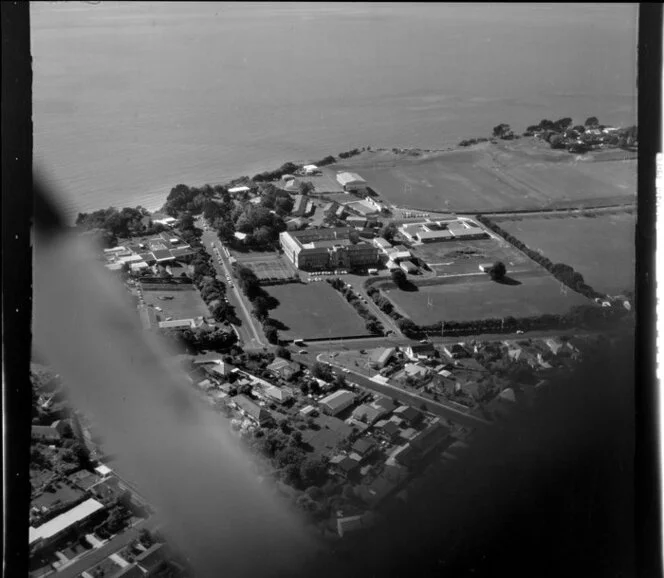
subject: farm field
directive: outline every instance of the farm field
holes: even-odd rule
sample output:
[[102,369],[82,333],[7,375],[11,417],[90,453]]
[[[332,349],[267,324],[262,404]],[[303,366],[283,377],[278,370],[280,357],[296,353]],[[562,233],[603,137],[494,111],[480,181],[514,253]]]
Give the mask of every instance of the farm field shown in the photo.
[[328,338],[368,335],[364,321],[336,290],[324,281],[319,283],[305,284],[297,283],[265,287],[266,291],[280,302],[279,306],[269,313],[271,317],[283,323],[289,329],[280,331],[283,338],[290,339],[300,338],[305,339]]
[[559,262],[568,264],[584,276],[585,281],[598,291],[604,291],[610,294],[633,290],[635,282],[635,263],[636,259],[635,240],[636,216],[628,213],[607,213],[594,216],[572,215],[561,217],[528,217],[503,219],[495,219],[497,224],[523,242],[529,247],[540,252],[554,263]]
[[364,153],[359,157],[333,166],[337,171],[350,170],[358,173],[368,181],[369,185],[391,203],[430,211],[482,212],[577,207],[591,207],[635,201],[636,187],[636,159],[594,162],[592,155],[582,160],[566,152],[554,151],[524,139],[511,144],[483,145],[468,149],[426,154],[417,157]]
[[[164,320],[168,317],[173,317],[173,319],[185,319],[198,317],[202,316],[207,318],[210,314],[205,303],[196,289],[194,288],[188,290],[170,291],[151,290],[143,291],[143,294],[146,305],[150,306],[159,307],[163,310],[160,314],[161,319]],[[169,299],[159,299],[166,296]]]
[[478,272],[480,263],[492,263],[498,260],[503,261],[509,271],[521,271],[535,269],[541,269],[541,267],[530,259],[520,251],[502,239],[484,239],[461,241],[448,241],[418,245],[411,248],[412,253],[426,262],[438,276],[457,274],[474,273]]
[[494,283],[487,275],[478,275],[451,278],[440,284],[420,286],[418,291],[405,291],[397,289],[390,282],[380,289],[401,311],[419,325],[429,325],[441,320],[456,321],[467,321],[512,316],[516,318],[548,314],[565,314],[572,306],[592,304],[588,299],[566,288],[561,288],[561,284],[546,273],[532,272],[507,276],[521,283],[516,285]]

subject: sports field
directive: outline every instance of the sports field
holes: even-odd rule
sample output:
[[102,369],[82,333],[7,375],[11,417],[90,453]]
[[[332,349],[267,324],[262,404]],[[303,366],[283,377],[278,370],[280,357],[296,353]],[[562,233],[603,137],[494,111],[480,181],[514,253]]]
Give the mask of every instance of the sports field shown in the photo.
[[180,319],[193,318],[201,316],[206,317],[210,315],[206,305],[196,288],[192,286],[190,290],[170,291],[166,291],[152,290],[143,292],[145,303],[149,306],[159,307],[163,310],[160,314],[161,320],[165,320],[168,316],[174,319]]
[[286,339],[294,339],[299,338],[306,339],[348,337],[369,334],[365,327],[365,322],[336,290],[327,283],[302,284],[298,283],[265,287],[266,291],[280,302],[279,306],[270,312],[271,317],[283,323],[289,329],[281,331],[281,335]]
[[495,220],[497,224],[523,242],[529,247],[540,252],[552,261],[568,264],[584,276],[585,281],[598,291],[604,291],[610,294],[620,293],[634,288],[636,255],[635,246],[636,216],[625,212],[598,214],[592,217],[581,214],[561,217],[546,216],[513,218],[509,220]]
[[288,263],[285,257],[277,257],[279,258],[259,261],[246,261],[242,264],[249,268],[254,272],[258,279],[262,281],[267,280],[282,280],[300,277],[292,265]]
[[426,262],[438,276],[457,274],[475,273],[479,271],[479,265],[483,263],[493,263],[497,261],[503,261],[509,271],[522,271],[534,269],[541,269],[541,267],[510,244],[501,239],[484,239],[461,241],[448,241],[418,245],[411,248],[412,253]]
[[403,313],[419,325],[429,325],[441,320],[458,321],[468,321],[511,316],[516,318],[547,314],[563,314],[576,305],[592,304],[592,302],[580,295],[564,287],[556,280],[546,273],[535,271],[527,273],[507,275],[521,284],[500,284],[493,281],[486,275],[475,275],[450,278],[442,284],[422,286],[416,291],[406,291],[395,288],[390,282],[382,291]]
[[636,190],[636,159],[594,162],[590,156],[584,160],[566,152],[546,150],[524,140],[511,144],[484,145],[470,149],[428,154],[417,157],[389,157],[385,155],[363,156],[345,164],[334,165],[337,170],[351,170],[357,172],[383,197],[394,204],[427,210],[467,212],[482,212],[577,207],[595,207],[634,201]]

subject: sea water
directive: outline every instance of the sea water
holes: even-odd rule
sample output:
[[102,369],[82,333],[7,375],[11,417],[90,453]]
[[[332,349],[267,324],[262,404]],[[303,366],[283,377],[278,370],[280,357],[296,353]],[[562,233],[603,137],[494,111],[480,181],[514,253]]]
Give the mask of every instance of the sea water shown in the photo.
[[519,132],[543,119],[570,116],[581,122],[593,114],[606,124],[628,125],[636,123],[636,5],[512,4],[324,4],[278,3],[42,2],[31,4],[34,145],[35,161],[48,181],[61,191],[68,216],[110,206],[160,207],[172,186],[222,182],[276,167],[289,160],[311,161],[358,146],[443,148],[469,137],[487,136],[497,123],[509,123]]

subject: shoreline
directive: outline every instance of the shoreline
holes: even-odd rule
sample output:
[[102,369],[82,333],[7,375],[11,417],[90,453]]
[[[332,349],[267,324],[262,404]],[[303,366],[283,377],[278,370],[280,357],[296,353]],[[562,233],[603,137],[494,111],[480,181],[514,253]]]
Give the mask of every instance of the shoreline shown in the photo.
[[[427,159],[422,156],[448,153],[467,152],[479,150],[499,144],[500,139],[487,138],[470,145],[458,144],[441,148],[405,147],[375,147],[371,145],[354,148],[335,155],[329,155],[316,162],[301,160],[284,162],[281,166],[291,164],[300,167],[308,163],[324,166],[351,164],[354,158],[365,153],[393,154],[403,157],[392,159],[396,163],[403,160]],[[577,210],[612,209],[634,205],[636,200],[627,200],[623,203],[600,204],[588,207],[560,207],[529,209],[483,210],[461,211],[465,214],[523,214],[540,212],[544,213]],[[638,151],[634,152],[612,147],[610,148],[586,153],[587,162],[618,162],[638,159]],[[145,200],[131,207],[141,206],[153,215],[161,211],[172,188],[180,183],[171,184],[168,192],[157,192],[145,193]],[[219,186],[227,187],[240,180],[247,180],[252,183],[260,182],[253,179],[262,174],[279,172],[280,168],[263,170],[252,176],[245,175],[225,178],[205,182],[199,185],[186,185],[190,187]],[[434,209],[389,202],[390,206],[397,209],[425,212],[438,212]],[[529,141],[534,150],[543,143],[533,136],[521,136],[508,142]],[[608,153],[615,150],[622,150],[626,155],[622,158],[595,158],[594,154]],[[73,223],[79,213],[91,213],[103,209],[103,206],[92,209],[82,210],[78,207],[67,217]],[[320,162],[334,157],[334,162]],[[258,167],[263,165],[253,164],[254,170]],[[547,146],[542,150],[551,151]],[[117,205],[118,210],[124,208]],[[163,190],[161,186],[157,190]]]

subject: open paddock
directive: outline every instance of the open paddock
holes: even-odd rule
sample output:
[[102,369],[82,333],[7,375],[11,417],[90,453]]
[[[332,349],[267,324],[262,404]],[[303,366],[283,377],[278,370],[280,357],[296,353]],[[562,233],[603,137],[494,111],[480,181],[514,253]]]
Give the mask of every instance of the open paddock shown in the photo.
[[387,297],[407,316],[419,325],[429,325],[438,321],[470,321],[511,316],[517,318],[549,314],[565,314],[574,306],[591,304],[591,301],[563,286],[548,274],[535,271],[507,276],[516,284],[496,283],[484,274],[453,277],[441,281],[437,284],[419,286],[416,291],[407,291],[398,289],[390,282],[381,286],[381,292]]
[[571,266],[582,275],[587,283],[595,289],[612,294],[634,289],[636,256],[635,245],[636,215],[624,212],[618,213],[603,213],[592,216],[585,214],[571,214],[560,216],[515,217],[508,219],[494,219],[498,225],[534,250],[538,251],[555,263],[560,262]]
[[502,261],[509,271],[519,271],[535,269],[541,269],[541,267],[512,245],[501,239],[490,238],[464,241],[448,241],[424,244],[415,246],[410,249],[414,255],[424,260],[438,276],[472,273],[478,272],[480,264],[489,262]]
[[206,317],[210,315],[206,305],[195,287],[189,286],[192,289],[177,291],[144,291],[143,294],[146,305],[150,306],[159,307],[163,310],[160,314],[161,320],[165,320],[168,316],[174,319],[183,319],[199,317],[201,316]]
[[269,295],[277,299],[281,303],[278,307],[270,312],[270,316],[289,328],[280,332],[281,336],[286,339],[319,339],[360,336],[369,334],[365,327],[365,322],[336,290],[325,282],[308,284],[293,284],[270,286],[265,288]]
[[564,151],[553,151],[524,140],[511,144],[482,145],[466,149],[416,156],[365,155],[333,166],[337,171],[348,170],[359,173],[377,193],[393,204],[431,211],[482,212],[604,206],[634,201],[636,188],[636,160],[594,161],[592,157],[577,157]]

